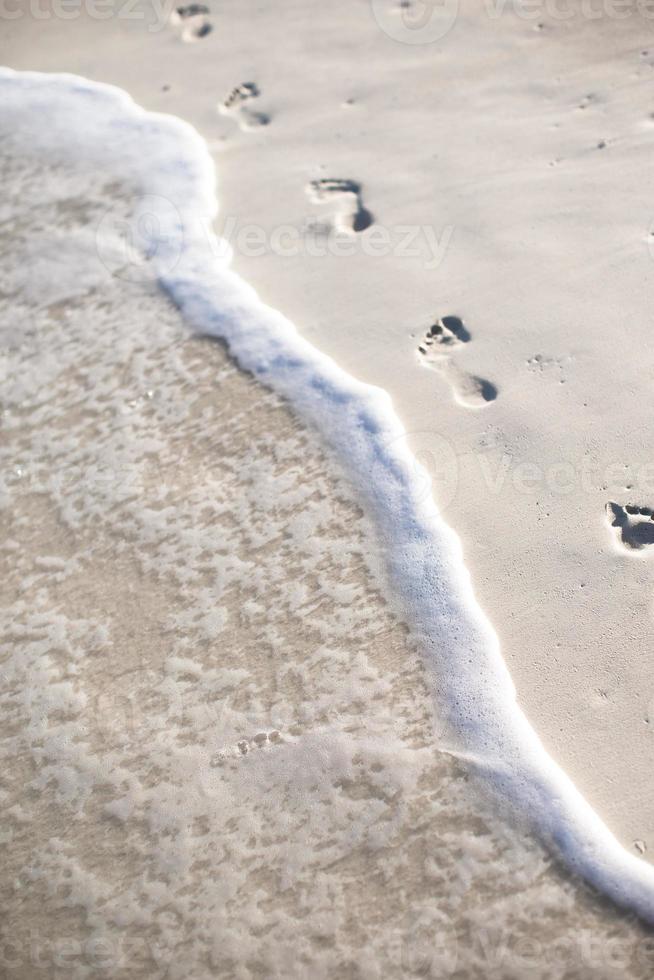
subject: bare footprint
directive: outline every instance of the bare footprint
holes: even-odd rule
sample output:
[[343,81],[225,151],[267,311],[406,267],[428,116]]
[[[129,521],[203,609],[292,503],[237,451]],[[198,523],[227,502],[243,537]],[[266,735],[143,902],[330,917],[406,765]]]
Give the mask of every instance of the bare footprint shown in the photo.
[[610,501],[606,506],[606,512],[610,525],[616,529],[616,535],[624,548],[629,551],[642,550],[654,543],[654,511],[648,508],[629,504],[623,506]]
[[244,131],[252,130],[269,124],[270,120],[269,116],[264,113],[253,110],[249,104],[260,96],[260,91],[256,83],[246,82],[235,87],[223,102],[218,104],[218,111],[222,114],[233,118]]
[[452,355],[459,348],[470,341],[471,337],[463,322],[457,316],[447,316],[440,319],[430,326],[418,347],[418,354],[423,364],[443,375],[449,381],[455,400],[461,405],[470,408],[480,408],[495,400],[497,396],[497,389],[492,383],[462,370],[452,359]]
[[340,179],[329,178],[312,181],[306,188],[307,195],[315,204],[328,204],[332,206],[334,214],[333,225],[337,231],[352,233],[357,233],[363,231],[371,225],[373,220],[372,215],[362,206],[360,186],[355,181]]
[[205,4],[197,3],[192,3],[187,5],[174,8],[170,16],[170,22],[175,26],[181,28],[181,37],[184,42],[194,42],[204,37],[211,32],[212,26],[209,16],[209,8]]

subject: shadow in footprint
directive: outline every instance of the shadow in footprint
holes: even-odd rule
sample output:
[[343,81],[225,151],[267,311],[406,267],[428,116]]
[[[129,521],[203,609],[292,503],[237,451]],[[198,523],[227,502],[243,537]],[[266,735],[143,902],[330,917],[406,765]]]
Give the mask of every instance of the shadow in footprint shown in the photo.
[[606,512],[611,526],[617,529],[622,546],[630,550],[641,550],[654,544],[654,511],[648,508],[630,504],[622,506],[614,502],[609,502],[606,506]]
[[361,232],[367,229],[372,224],[373,220],[371,213],[364,208],[361,208],[354,217],[353,226],[353,231],[357,232]]
[[449,315],[441,318],[440,323],[462,343],[468,343],[471,339],[471,335],[465,326],[463,322],[458,316]]
[[481,396],[485,402],[490,402],[495,400],[498,394],[498,390],[496,386],[488,380],[476,378],[476,379],[480,384],[480,392]]

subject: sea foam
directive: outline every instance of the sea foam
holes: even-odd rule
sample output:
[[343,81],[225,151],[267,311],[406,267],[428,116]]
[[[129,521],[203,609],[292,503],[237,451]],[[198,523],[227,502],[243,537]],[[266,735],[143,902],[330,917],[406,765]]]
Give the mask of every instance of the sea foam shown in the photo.
[[422,650],[427,670],[453,732],[452,752],[470,761],[577,873],[625,907],[654,923],[654,867],[625,851],[562,770],[551,760],[520,708],[493,629],[475,599],[457,536],[444,522],[431,495],[423,493],[427,477],[412,455],[388,394],[356,380],[307,342],[287,319],[261,302],[252,288],[229,270],[229,249],[214,237],[210,227],[217,210],[214,167],[205,143],[194,129],[177,118],[145,112],[120,90],[73,76],[15,72],[2,68],[0,76],[2,115],[29,116],[35,148],[42,147],[56,165],[65,166],[72,153],[100,169],[108,153],[143,191],[130,227],[131,244],[108,224],[96,245],[105,263],[132,277],[156,278],[194,330],[223,339],[239,365],[286,398],[303,418],[310,420],[337,455],[375,521],[383,543],[389,579]]

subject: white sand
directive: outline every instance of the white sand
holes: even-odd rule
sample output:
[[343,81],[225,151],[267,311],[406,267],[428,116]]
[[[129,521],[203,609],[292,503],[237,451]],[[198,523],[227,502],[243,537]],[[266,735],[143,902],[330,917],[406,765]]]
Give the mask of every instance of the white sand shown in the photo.
[[[0,61],[13,67],[72,71],[123,86],[146,107],[174,112],[196,125],[216,154],[224,232],[233,238],[235,268],[350,373],[388,389],[423,461],[432,461],[437,498],[462,539],[477,593],[499,634],[523,706],[548,748],[625,845],[654,840],[648,653],[652,637],[652,566],[647,549],[624,549],[604,513],[608,501],[653,506],[654,480],[648,449],[648,388],[654,351],[648,342],[651,196],[648,151],[652,139],[650,21],[634,13],[626,19],[574,17],[566,22],[542,11],[533,21],[507,10],[497,19],[477,5],[464,5],[449,33],[435,44],[403,44],[380,28],[368,3],[243,5],[225,2],[209,16],[214,30],[193,43],[184,43],[182,25],[154,23],[155,8],[143,4],[144,18],[35,18],[29,11],[4,25]],[[298,255],[280,255],[280,227],[349,222],[358,208],[366,209],[392,245],[360,233],[340,247],[355,254],[317,256],[315,231],[301,239]],[[453,352],[446,371],[425,369],[415,349],[438,316],[462,316],[472,340]],[[493,403],[471,410],[462,371],[486,379],[498,389]],[[307,185],[324,177],[356,181],[361,187],[322,201]],[[255,82],[260,94],[220,112],[218,104],[243,82]],[[254,255],[238,230],[253,224],[264,231],[264,255]],[[409,227],[421,254],[402,254]],[[386,31],[396,32],[390,1]]]
[[246,980],[250,978],[375,980],[414,977],[645,979],[652,975],[652,946],[648,932],[560,870],[539,843],[495,813],[476,792],[464,767],[443,750],[441,722],[434,718],[421,660],[387,601],[377,571],[379,545],[341,473],[279,399],[236,370],[219,344],[189,336],[178,315],[154,285],[111,276],[88,243],[110,200],[116,220],[128,217],[134,193],[109,164],[102,173],[55,163],[5,133],[1,176],[4,190],[0,312],[3,388],[0,502],[2,580],[1,796],[0,969],[10,980],[136,980]]

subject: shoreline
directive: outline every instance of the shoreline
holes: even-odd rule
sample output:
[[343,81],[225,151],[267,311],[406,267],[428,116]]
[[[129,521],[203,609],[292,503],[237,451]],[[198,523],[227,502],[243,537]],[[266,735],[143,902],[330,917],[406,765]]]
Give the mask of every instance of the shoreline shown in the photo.
[[[624,547],[624,533],[607,519],[607,504],[648,506],[654,490],[648,471],[647,384],[653,358],[647,342],[648,283],[654,270],[647,245],[648,155],[652,139],[647,90],[653,61],[628,23],[550,24],[540,33],[515,17],[492,29],[475,23],[475,5],[466,6],[455,29],[435,48],[397,44],[356,8],[322,16],[316,4],[312,28],[319,67],[312,92],[299,92],[293,60],[303,44],[313,50],[305,27],[283,47],[284,22],[270,10],[257,11],[259,35],[227,5],[221,16],[233,25],[227,43],[217,22],[207,36],[187,45],[173,26],[148,36],[132,21],[74,21],[79,46],[71,52],[68,24],[16,21],[4,42],[1,61],[17,67],[61,68],[122,85],[141,105],[188,119],[207,140],[217,165],[222,218],[266,232],[333,221],[343,202],[312,203],[305,190],[312,182],[334,178],[356,181],[374,227],[388,230],[392,250],[385,254],[328,255],[311,264],[309,255],[235,254],[232,268],[349,374],[389,392],[415,455],[427,464],[444,517],[459,534],[478,599],[494,624],[521,705],[548,750],[627,848],[654,840],[654,795],[647,777],[650,745],[647,659],[654,633],[650,601],[654,575],[647,551]],[[456,373],[421,363],[417,348],[435,324],[446,316],[458,316],[471,337],[450,356]],[[268,114],[268,124],[249,129],[215,109],[236,85],[257,82],[256,111]],[[424,268],[435,252],[397,256],[398,227],[430,228],[444,256],[434,271]],[[494,384],[498,397],[481,406],[464,389],[469,376]],[[272,37],[289,58],[279,70],[265,54]],[[357,42],[368,62],[342,70]],[[475,163],[477,146],[492,154],[484,169]],[[546,65],[528,71],[537,51]],[[422,134],[417,151],[409,140],[416,131]],[[503,114],[492,111],[501,90]],[[615,351],[627,349],[616,372]],[[401,84],[408,69],[416,81]]]
[[[153,270],[119,235],[134,224],[133,167],[154,175],[153,153],[127,160],[100,137],[116,93],[105,93],[96,113],[80,80],[74,83],[80,138],[73,149],[61,140],[56,110],[42,128],[3,97],[3,183],[10,234],[3,238],[3,362],[12,381],[3,403],[3,559],[7,565],[3,717],[6,874],[0,876],[0,901],[7,937],[0,959],[15,980],[32,980],[36,970],[83,980],[100,972],[118,980],[219,980],[253,976],[405,980],[409,975],[516,977],[544,969],[586,980],[651,977],[651,933],[564,870],[509,812],[500,813],[448,745],[427,687],[424,666],[380,574],[385,551],[340,467],[285,402],[238,367],[215,340],[193,336],[152,278]],[[131,141],[122,110],[138,113],[128,99],[119,105],[125,151]],[[136,115],[139,148],[148,146],[146,116]],[[163,130],[188,133],[188,126],[167,119]],[[53,107],[51,82],[39,108]],[[327,391],[343,376],[334,368]]]
[[[491,627],[476,602],[458,538],[445,523],[430,495],[426,495],[403,429],[386,393],[356,381],[299,335],[294,326],[275,310],[265,306],[247,283],[205,254],[204,230],[215,209],[213,165],[200,137],[181,120],[148,115],[123,92],[76,77],[2,72],[5,110],[17,121],[45,111],[59,133],[71,127],[77,149],[90,164],[103,150],[110,132],[122,133],[120,148],[133,184],[140,187],[139,205],[130,222],[140,229],[139,207],[145,206],[152,225],[142,244],[151,264],[128,265],[129,274],[155,279],[198,335],[221,338],[242,368],[286,398],[303,419],[309,419],[337,455],[374,516],[384,545],[388,576],[422,656],[430,687],[449,723],[443,751],[482,771],[491,786],[514,806],[574,871],[615,901],[650,922],[654,920],[654,869],[622,848],[565,775],[548,756],[515,700],[515,691]],[[115,230],[100,223],[100,255],[116,247]],[[59,153],[64,166],[67,154],[52,146],[49,156]],[[133,152],[138,143],[146,162]],[[68,113],[71,102],[76,103],[74,118]],[[51,137],[39,136],[46,148]]]

